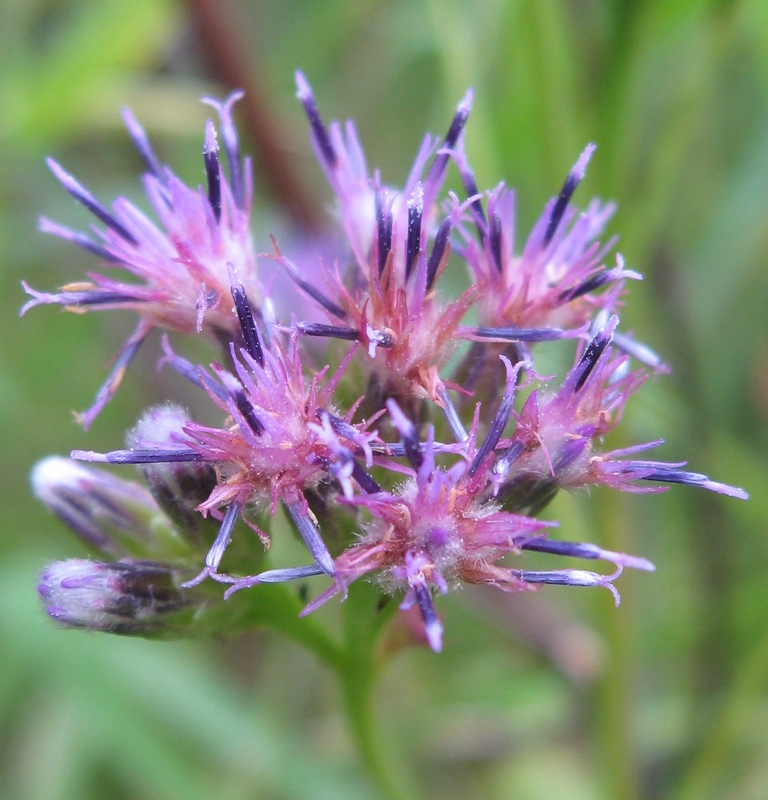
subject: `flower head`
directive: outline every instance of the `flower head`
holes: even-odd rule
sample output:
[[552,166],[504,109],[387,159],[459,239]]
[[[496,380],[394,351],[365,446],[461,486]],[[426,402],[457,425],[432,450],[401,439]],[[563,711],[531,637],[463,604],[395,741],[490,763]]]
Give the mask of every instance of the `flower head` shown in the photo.
[[108,310],[127,307],[141,317],[135,332],[124,346],[109,377],[92,407],[80,417],[86,428],[112,396],[125,369],[145,337],[154,327],[185,333],[204,333],[217,340],[231,340],[239,334],[239,323],[231,308],[229,265],[234,263],[252,298],[257,299],[256,262],[250,231],[251,184],[249,159],[241,160],[237,136],[231,117],[232,106],[243,94],[235,91],[224,103],[206,100],[218,113],[229,169],[228,180],[219,159],[219,145],[213,121],[207,122],[203,152],[208,187],[189,187],[158,161],[141,126],[129,110],[124,110],[125,123],[148,169],[144,177],[145,191],[159,226],[125,198],[118,198],[110,210],[51,158],[48,165],[65,189],[106,227],[93,229],[93,235],[76,232],[42,217],[40,227],[97,255],[109,269],[128,273],[134,280],[91,272],[88,281],[66,285],[57,293],[44,293],[22,284],[32,299],[23,306],[22,313],[39,304],[57,304],[73,310]]
[[[511,402],[503,406],[485,440],[477,447],[473,435],[467,443],[467,456],[447,469],[436,465],[433,433],[421,447],[414,426],[391,399],[388,406],[412,466],[407,480],[393,490],[361,494],[348,501],[367,510],[373,520],[364,527],[359,542],[340,555],[335,561],[335,584],[308,607],[310,611],[360,577],[371,575],[386,593],[403,596],[401,608],[419,607],[427,640],[434,651],[442,648],[442,627],[431,597],[461,583],[488,584],[509,592],[529,590],[541,582],[588,586],[607,586],[619,601],[612,582],[623,566],[652,570],[653,566],[644,559],[604,550],[593,545],[546,540],[541,533],[554,524],[504,510],[490,495],[492,453],[510,416]],[[507,554],[519,555],[525,549],[613,562],[618,570],[611,576],[581,570],[529,571],[497,564]],[[517,371],[510,369],[511,377],[505,399],[511,400]]]
[[[192,421],[181,407],[168,403],[150,408],[128,436],[127,448],[104,453],[73,451],[78,460],[139,465],[151,492],[68,460],[48,460],[34,472],[35,491],[88,545],[121,561],[106,563],[77,560],[54,565],[45,571],[39,588],[52,617],[71,626],[147,636],[224,627],[225,607],[248,607],[249,588],[321,575],[330,585],[303,610],[308,613],[363,578],[419,613],[426,642],[438,652],[444,641],[435,597],[464,584],[486,584],[513,593],[549,584],[607,588],[619,602],[614,582],[624,568],[654,570],[645,558],[547,536],[555,524],[536,517],[558,491],[601,485],[632,492],[653,492],[678,482],[741,498],[746,493],[673,463],[638,458],[658,441],[606,452],[602,439],[620,420],[625,404],[647,378],[646,368],[631,368],[632,359],[658,371],[658,356],[616,328],[625,280],[640,278],[617,255],[615,268],[604,263],[613,244],[598,241],[614,207],[593,201],[581,215],[569,205],[595,147],[588,146],[518,252],[514,244],[514,195],[502,185],[482,195],[465,156],[462,139],[473,95],[463,97],[443,140],[425,137],[401,192],[369,173],[353,123],[324,125],[308,83],[297,74],[298,95],[309,121],[313,146],[334,193],[347,250],[320,283],[314,259],[284,255],[274,241],[273,259],[327,319],[278,319],[271,297],[258,286],[248,224],[251,191],[248,162],[242,162],[230,111],[237,94],[216,107],[229,169],[224,177],[214,123],[207,124],[203,154],[208,186],[190,190],[157,161],[143,130],[129,113],[125,122],[149,170],[144,182],[159,228],[123,198],[108,209],[54,162],[51,167],[66,189],[106,226],[90,237],[43,220],[42,227],[99,255],[112,268],[127,270],[137,283],[95,275],[54,295],[35,292],[25,309],[43,302],[78,308],[131,308],[141,319],[84,422],[88,424],[113,394],[125,367],[152,328],[207,335],[225,346],[222,361],[199,367],[172,349],[166,335],[162,360],[205,392],[219,418],[207,425]],[[307,564],[255,568],[268,545],[277,508],[283,507],[308,551]],[[544,341],[577,340],[575,364],[554,388],[535,370],[534,350]],[[452,250],[471,275],[473,284],[457,297],[445,297],[437,283]],[[525,552],[612,563],[606,573],[578,568],[529,569]],[[307,338],[349,342],[339,364],[316,369],[306,353]],[[450,159],[457,165],[468,198],[439,199]],[[263,541],[254,558],[249,539],[235,533],[240,519]],[[451,376],[445,370],[461,341],[469,342]],[[309,351],[327,365],[333,352]],[[232,622],[250,618],[234,608]]]

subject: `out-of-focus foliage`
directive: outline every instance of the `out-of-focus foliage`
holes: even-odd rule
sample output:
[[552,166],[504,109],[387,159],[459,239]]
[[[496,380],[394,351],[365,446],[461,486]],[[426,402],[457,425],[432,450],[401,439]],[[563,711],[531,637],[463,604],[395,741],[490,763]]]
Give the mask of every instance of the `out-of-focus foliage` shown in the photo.
[[[588,140],[599,145],[576,203],[596,194],[619,201],[614,224],[627,264],[647,278],[632,291],[624,319],[673,366],[673,374],[652,383],[632,402],[614,444],[665,436],[664,459],[689,458],[692,467],[752,492],[746,505],[680,488],[660,497],[623,497],[604,492],[556,501],[562,537],[644,554],[658,564],[657,574],[622,577],[623,607],[614,610],[607,595],[545,589],[533,605],[521,596],[500,602],[474,592],[450,600],[450,626],[443,655],[411,649],[396,656],[381,677],[378,706],[384,738],[424,797],[616,800],[640,798],[760,800],[768,795],[768,476],[768,314],[768,6],[762,0],[520,1],[516,0],[270,1],[211,4],[239,16],[236,41],[273,110],[288,155],[318,206],[328,203],[293,90],[293,70],[300,66],[309,77],[327,117],[355,116],[370,161],[394,184],[403,179],[425,128],[441,133],[467,85],[477,90],[465,141],[481,187],[503,179],[517,188],[523,224],[532,222]],[[22,276],[45,288],[82,276],[86,255],[35,232],[40,212],[80,228],[86,218],[46,172],[44,156],[51,153],[100,197],[140,196],[139,163],[120,124],[119,108],[130,104],[164,156],[190,182],[202,174],[203,93],[223,94],[185,4],[163,0],[100,1],[7,0],[0,11],[0,254],[1,270],[0,405],[3,433],[0,587],[0,796],[10,798],[335,798],[372,796],[343,725],[331,676],[293,645],[258,632],[231,643],[152,644],[56,630],[44,619],[35,595],[36,572],[45,561],[84,552],[31,498],[26,477],[35,459],[75,447],[108,448],[158,393],[180,396],[181,383],[154,371],[153,353],[143,353],[116,400],[87,435],[72,423],[66,409],[84,409],[131,320],[115,331],[112,317],[66,315],[45,307],[18,321]],[[289,214],[275,207],[256,151],[259,239]]]

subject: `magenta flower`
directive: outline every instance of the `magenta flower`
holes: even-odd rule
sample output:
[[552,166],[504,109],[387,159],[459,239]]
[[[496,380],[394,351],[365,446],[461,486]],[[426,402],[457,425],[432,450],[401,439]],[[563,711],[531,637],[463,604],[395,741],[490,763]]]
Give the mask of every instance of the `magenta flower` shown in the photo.
[[[605,308],[614,310],[624,279],[642,279],[639,274],[624,268],[623,260],[617,255],[615,268],[606,268],[603,260],[616,241],[612,239],[602,246],[598,240],[616,207],[593,200],[584,213],[578,213],[569,204],[596,146],[590,144],[582,154],[568,176],[558,197],[550,200],[519,253],[515,249],[515,193],[501,185],[487,194],[487,216],[462,147],[454,152],[468,195],[474,198],[471,207],[476,234],[472,235],[468,227],[462,224],[459,229],[464,241],[462,251],[476,281],[486,288],[477,304],[480,328],[580,328],[588,324],[598,310]],[[477,338],[492,338],[489,332]],[[608,291],[597,291],[608,286]]]
[[219,162],[219,147],[213,121],[207,122],[203,152],[208,188],[190,188],[158,161],[141,126],[127,109],[123,112],[126,125],[149,170],[144,177],[145,191],[159,226],[125,198],[118,198],[109,210],[51,158],[48,164],[65,189],[106,227],[93,229],[92,235],[76,232],[42,217],[40,229],[72,242],[98,256],[110,270],[123,270],[136,280],[131,281],[99,273],[90,273],[87,281],[65,286],[57,293],[40,292],[22,284],[32,299],[23,306],[21,314],[39,304],[57,304],[73,310],[110,310],[124,307],[136,312],[140,318],[136,330],[122,348],[112,370],[93,406],[79,418],[87,429],[114,393],[125,369],[152,328],[191,333],[204,333],[216,340],[231,340],[239,334],[238,318],[232,313],[228,264],[234,264],[251,297],[257,299],[256,262],[249,226],[252,194],[250,159],[241,160],[237,135],[231,116],[232,105],[243,95],[236,91],[223,103],[205,99],[218,113],[229,169],[228,181]]
[[297,73],[298,94],[310,121],[312,142],[321,165],[337,198],[338,214],[353,256],[350,276],[328,275],[329,297],[303,277],[299,269],[278,251],[275,256],[303,290],[315,299],[328,315],[331,324],[299,323],[298,328],[305,335],[335,337],[363,342],[368,352],[367,369],[383,397],[391,396],[410,406],[415,398],[427,398],[443,406],[446,402],[446,383],[439,373],[456,349],[457,340],[539,341],[578,335],[586,328],[568,331],[552,327],[544,314],[545,328],[532,318],[527,328],[513,327],[507,317],[488,323],[496,327],[462,327],[460,323],[470,308],[478,303],[481,309],[485,293],[499,294],[499,288],[479,274],[476,284],[449,303],[434,288],[449,259],[451,230],[465,228],[470,211],[478,205],[478,197],[470,197],[463,205],[452,195],[443,214],[437,202],[450,157],[460,152],[459,143],[471,109],[472,91],[468,92],[459,104],[443,143],[427,135],[423,142],[402,192],[382,185],[379,173],[369,176],[353,124],[324,126],[308,83]]
[[146,464],[202,463],[216,466],[218,481],[208,497],[196,507],[204,515],[212,513],[223,522],[197,581],[209,577],[229,583],[235,579],[218,571],[238,516],[256,531],[266,546],[270,537],[249,518],[248,507],[267,507],[273,515],[279,502],[283,502],[319,567],[328,574],[333,574],[333,562],[315,524],[303,493],[331,475],[342,483],[351,479],[355,454],[361,452],[370,466],[372,458],[371,442],[377,441],[377,434],[351,422],[352,411],[342,418],[333,413],[332,396],[352,352],[329,380],[323,381],[327,367],[307,380],[300,358],[297,335],[290,338],[286,347],[274,338],[270,349],[265,347],[247,296],[233,271],[231,293],[241,325],[243,349],[231,348],[233,373],[216,364],[212,365],[215,378],[202,368],[196,368],[167,349],[168,360],[178,371],[206,390],[213,402],[228,416],[229,422],[221,427],[204,426],[188,420],[177,432],[168,432],[164,418],[158,426],[144,425],[132,435],[130,449],[101,454],[76,450],[72,456],[89,461]]
[[[323,273],[314,262],[318,246],[275,248],[271,258],[323,316],[281,318],[268,291],[262,294],[248,226],[251,198],[249,163],[241,160],[230,109],[238,93],[216,107],[229,168],[223,175],[213,123],[207,125],[203,152],[208,186],[191,190],[158,162],[140,125],[126,112],[127,126],[149,169],[144,184],[158,225],[121,198],[109,210],[55,163],[50,166],[66,189],[105,225],[86,236],[43,219],[40,227],[97,254],[110,268],[126,271],[133,282],[98,274],[51,295],[25,287],[32,298],[22,310],[46,302],[80,310],[130,308],[141,318],[91,409],[81,418],[86,428],[113,394],[129,361],[152,328],[203,336],[225,346],[223,361],[200,367],[179,355],[164,336],[162,360],[205,392],[218,416],[209,425],[196,422],[177,404],[153,406],[128,435],[127,448],[103,453],[73,451],[79,460],[138,465],[150,491],[64,459],[48,460],[34,472],[35,492],[93,549],[122,560],[110,563],[75,560],[46,569],[39,590],[51,615],[66,625],[140,635],[170,635],[176,631],[225,630],[230,607],[232,620],[248,619],[249,592],[233,594],[262,585],[320,576],[326,588],[303,609],[306,615],[362,578],[419,613],[425,640],[435,652],[442,648],[444,633],[435,598],[462,584],[485,584],[509,592],[533,590],[544,584],[607,588],[619,602],[614,582],[624,567],[653,571],[650,560],[589,544],[548,538],[555,524],[536,517],[558,491],[603,485],[630,492],[658,492],[677,482],[744,499],[747,493],[675,464],[638,457],[660,441],[606,451],[603,441],[651,370],[664,369],[658,356],[616,328],[626,280],[641,278],[616,256],[615,267],[605,263],[614,242],[599,243],[614,206],[593,201],[582,214],[569,205],[595,147],[588,146],[520,249],[515,245],[515,199],[502,183],[488,193],[479,192],[462,146],[473,93],[464,96],[443,140],[425,136],[402,191],[385,185],[378,172],[369,173],[353,123],[324,125],[307,81],[297,73],[298,94],[310,123],[312,143],[334,193],[347,250]],[[281,505],[310,553],[305,564],[258,568]],[[536,370],[535,348],[542,342],[576,339],[575,364],[554,388]],[[526,569],[525,552],[609,562],[614,570]],[[446,296],[437,282],[454,252],[474,281],[459,297]],[[440,198],[450,160],[456,162],[468,199]],[[235,532],[240,519],[258,534],[262,547]],[[343,355],[321,345],[331,339],[342,340]]]

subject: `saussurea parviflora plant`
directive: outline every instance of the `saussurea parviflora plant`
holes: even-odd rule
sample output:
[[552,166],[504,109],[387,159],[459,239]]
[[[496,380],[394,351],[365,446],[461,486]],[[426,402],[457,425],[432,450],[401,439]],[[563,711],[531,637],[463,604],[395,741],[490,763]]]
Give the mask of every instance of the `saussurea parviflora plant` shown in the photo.
[[[334,193],[343,242],[334,261],[319,261],[274,240],[266,253],[257,252],[250,233],[252,190],[250,162],[241,155],[232,113],[238,92],[222,103],[207,99],[219,119],[206,125],[203,151],[206,185],[191,189],[158,160],[139,122],[126,110],[126,126],[147,167],[144,183],[152,218],[121,197],[108,208],[52,159],[48,164],[65,189],[100,221],[87,235],[42,218],[41,228],[92,252],[105,270],[50,294],[23,286],[31,298],[23,308],[52,303],[76,311],[130,309],[139,319],[90,409],[79,416],[87,429],[112,396],[143,340],[156,329],[163,331],[164,364],[192,382],[219,411],[219,426],[201,425],[170,400],[148,410],[129,433],[125,448],[102,453],[81,450],[37,464],[32,480],[35,492],[98,556],[55,563],[44,570],[39,589],[51,617],[66,626],[140,636],[175,637],[238,629],[249,624],[271,625],[302,641],[343,671],[344,650],[311,619],[311,613],[336,595],[350,607],[358,630],[377,631],[390,608],[412,609],[410,632],[437,652],[444,646],[439,596],[465,583],[486,584],[507,592],[529,591],[546,584],[606,588],[620,601],[614,583],[624,567],[653,571],[648,559],[556,537],[553,523],[536,516],[560,490],[602,485],[628,492],[660,492],[675,482],[745,499],[746,493],[671,463],[644,458],[661,440],[610,451],[601,444],[648,375],[665,369],[658,356],[620,329],[619,313],[628,282],[641,278],[600,238],[615,207],[595,200],[579,212],[570,203],[595,148],[589,144],[521,246],[515,240],[515,195],[504,184],[479,192],[462,143],[473,94],[463,97],[443,141],[425,136],[404,187],[396,191],[368,169],[353,123],[324,125],[309,85],[299,72],[296,82],[317,157]],[[270,564],[268,552],[272,535],[286,535],[286,517],[307,548],[302,564]],[[535,353],[556,346],[571,349],[572,366],[560,380],[537,371]],[[168,337],[205,337],[217,349],[208,365],[190,363]],[[290,305],[274,297],[259,267],[268,262],[289,276],[296,293]],[[451,298],[443,290],[445,271],[464,271],[468,288]],[[557,566],[557,556],[608,563],[604,571]],[[526,550],[552,555],[552,569],[526,569]],[[463,198],[442,189],[451,162],[464,188]],[[96,465],[138,465],[142,484]],[[358,603],[352,598],[362,582],[370,585]]]

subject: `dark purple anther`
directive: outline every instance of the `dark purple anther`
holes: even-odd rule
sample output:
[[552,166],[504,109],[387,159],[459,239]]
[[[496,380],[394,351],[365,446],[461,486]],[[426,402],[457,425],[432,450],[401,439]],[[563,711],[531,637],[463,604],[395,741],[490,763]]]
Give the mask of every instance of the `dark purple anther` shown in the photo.
[[443,142],[430,168],[426,179],[431,185],[435,185],[440,181],[445,170],[450,153],[455,147],[459,137],[468,119],[471,109],[474,92],[470,89],[462,99],[458,106],[451,124]]
[[204,460],[201,454],[194,450],[187,448],[178,447],[165,449],[129,449],[115,450],[104,453],[98,453],[93,451],[75,450],[71,451],[71,458],[81,461],[104,463],[131,464],[192,462]]
[[66,291],[58,293],[47,293],[36,290],[29,286],[26,281],[22,281],[22,287],[33,299],[27,302],[20,311],[21,316],[31,308],[42,303],[49,303],[67,306],[94,306],[110,304],[123,304],[141,302],[141,298],[121,292],[98,289],[78,291]]
[[589,587],[604,587],[612,593],[616,606],[620,604],[620,597],[612,582],[616,574],[607,576],[587,571],[575,569],[571,570],[536,571],[514,570],[509,570],[514,576],[528,583]]
[[435,609],[430,590],[427,586],[422,583],[416,583],[413,588],[417,604],[425,627],[425,631],[430,648],[435,652],[440,652],[442,649],[442,625]]
[[207,120],[205,139],[203,151],[204,161],[208,187],[208,197],[216,222],[219,223],[221,218],[221,183],[219,157],[218,155],[219,149],[215,130],[212,120]]
[[618,318],[614,314],[602,330],[597,333],[585,350],[578,364],[564,384],[564,389],[567,384],[575,379],[572,391],[577,392],[581,389],[599,361],[601,356],[612,341],[613,331],[618,323]]
[[231,285],[231,291],[240,323],[245,347],[248,353],[260,366],[264,367],[264,358],[261,339],[246,292],[236,273],[234,265],[230,262],[228,263]]
[[392,200],[385,189],[381,189],[376,194],[376,208],[378,243],[378,263],[379,277],[382,274],[387,262],[392,246],[392,236],[393,218],[391,210],[392,204]]
[[344,319],[348,316],[344,309],[339,306],[320,291],[316,287],[313,283],[303,278],[293,264],[285,258],[281,256],[277,260],[286,270],[290,278],[310,297],[318,303],[330,314],[338,319]]
[[596,147],[594,144],[590,144],[585,149],[568,175],[553,208],[543,241],[544,246],[548,245],[552,239],[561,221],[572,196],[585,174],[587,165]]
[[138,245],[136,238],[109,212],[94,198],[92,194],[71,175],[64,170],[54,159],[48,157],[47,164],[56,177],[68,193],[122,238],[133,245]]
[[297,331],[303,335],[315,337],[320,337],[335,338],[352,341],[359,340],[359,332],[357,329],[339,326],[335,326],[322,323],[300,322],[295,325]]
[[613,270],[604,270],[587,279],[580,284],[572,288],[561,292],[558,299],[564,302],[569,302],[588,293],[596,290],[608,283],[618,278]]
[[360,464],[360,463],[355,460],[353,465],[352,476],[364,492],[368,494],[373,494],[381,491],[381,487],[365,470]]
[[264,427],[257,416],[253,405],[247,397],[243,389],[239,388],[232,393],[233,398],[236,406],[246,422],[256,436],[260,436],[264,432]]
[[155,175],[160,181],[165,182],[166,178],[161,164],[154,152],[145,131],[133,114],[129,108],[123,108],[122,111],[123,120],[138,152],[142,158],[149,172]]
[[309,565],[300,567],[275,569],[266,571],[257,576],[259,583],[278,583],[301,579],[308,577],[324,574],[322,569],[316,565]]
[[244,92],[236,89],[223,103],[211,98],[203,98],[203,101],[215,109],[219,114],[222,138],[229,168],[231,193],[236,206],[240,209],[244,209],[246,201],[243,170],[240,154],[239,142],[236,129],[232,119],[232,106],[244,96]]
[[464,186],[468,198],[474,198],[470,204],[470,209],[474,218],[480,241],[484,241],[487,228],[487,223],[480,194],[474,174],[466,161],[462,153],[457,162],[462,182]]
[[641,480],[694,486],[741,499],[747,499],[748,495],[744,490],[711,480],[704,474],[686,471],[678,468],[678,465],[659,462],[638,461],[629,463],[625,473],[639,472],[637,479]]
[[76,245],[94,254],[98,257],[110,263],[123,263],[123,261],[108,251],[101,245],[95,242],[82,232],[72,230],[64,226],[54,222],[45,217],[40,217],[38,229],[42,232],[52,234],[71,242]]
[[494,212],[490,220],[489,229],[489,240],[491,252],[495,266],[500,274],[502,271],[502,234],[501,219],[498,213]]
[[227,393],[223,386],[215,381],[200,368],[187,360],[177,355],[171,350],[167,335],[165,335],[162,342],[165,355],[162,361],[169,363],[172,368],[179,374],[200,388],[209,391],[222,400],[227,400]]
[[77,415],[80,423],[87,430],[101,411],[113,397],[127,369],[151,330],[150,324],[145,320],[140,318],[135,330],[122,346],[106,378],[99,389],[91,407],[81,414]]
[[526,541],[519,545],[520,549],[576,558],[609,561],[619,566],[647,571],[655,571],[655,567],[651,562],[644,558],[602,549],[594,544],[569,542],[548,539],[540,537]]
[[300,502],[285,504],[298,531],[318,566],[328,575],[333,577],[335,573],[334,561],[321,537],[319,530],[309,515],[309,510],[303,508]]
[[232,502],[227,508],[221,527],[214,543],[206,556],[206,565],[215,572],[218,569],[226,549],[231,539],[232,532],[238,517],[241,510],[241,505],[236,502]]
[[444,256],[452,226],[451,217],[447,217],[441,224],[438,229],[433,245],[427,265],[426,284],[427,291],[430,290],[434,281],[440,264]]
[[455,407],[445,386],[442,383],[438,388],[437,392],[442,405],[443,412],[454,436],[457,442],[462,442],[467,440],[468,434]]
[[556,328],[491,328],[485,327],[469,328],[459,327],[457,332],[472,340],[494,340],[503,341],[526,342],[554,341],[560,339],[578,336],[583,329],[567,330]]
[[402,411],[399,406],[393,399],[386,400],[386,406],[394,424],[401,436],[401,440],[405,451],[405,454],[414,470],[418,471],[424,461],[424,456],[422,452],[417,430],[415,426]]
[[423,211],[423,185],[419,182],[413,192],[407,204],[408,210],[408,225],[405,264],[405,276],[407,281],[411,273],[412,269],[420,250],[421,244],[421,234]]
[[303,106],[310,123],[315,141],[328,167],[332,169],[337,166],[337,157],[326,128],[319,113],[317,105],[310,86],[301,72],[297,70],[295,77],[297,88],[297,96]]
[[507,381],[505,394],[490,426],[487,436],[478,450],[467,472],[467,477],[471,477],[481,466],[497,445],[506,426],[514,406],[516,382],[519,367],[512,368],[508,359],[502,357],[507,371]]

